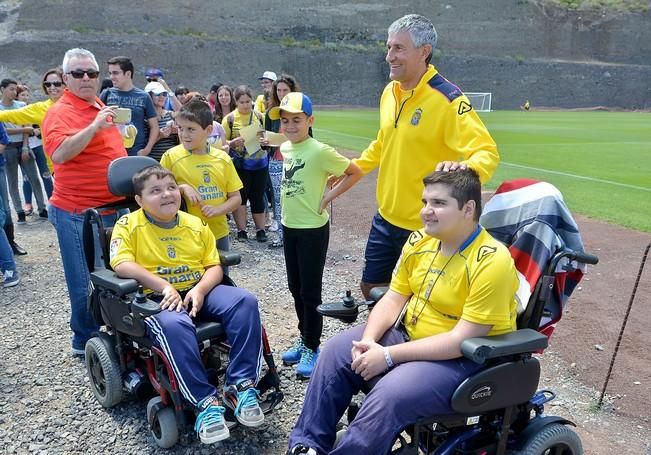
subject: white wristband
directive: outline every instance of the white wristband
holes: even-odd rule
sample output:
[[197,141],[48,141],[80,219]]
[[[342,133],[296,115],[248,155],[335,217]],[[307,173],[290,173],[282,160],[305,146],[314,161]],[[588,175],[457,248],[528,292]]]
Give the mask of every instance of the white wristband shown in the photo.
[[385,362],[386,362],[388,369],[392,368],[394,365],[394,363],[389,352],[389,351],[388,347],[384,347],[383,350]]

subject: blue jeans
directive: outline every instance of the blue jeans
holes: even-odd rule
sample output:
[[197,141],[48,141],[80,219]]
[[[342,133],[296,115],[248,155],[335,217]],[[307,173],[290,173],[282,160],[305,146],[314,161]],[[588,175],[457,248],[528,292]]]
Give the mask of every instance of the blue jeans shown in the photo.
[[[32,149],[41,179],[48,199],[52,196],[53,188],[53,182],[52,178],[42,146],[38,146]],[[32,187],[26,175],[23,175],[23,194],[25,203],[30,204],[32,203]]]
[[3,159],[1,164],[0,162],[0,200],[2,204],[2,208],[0,210],[2,213],[2,223],[0,226],[8,226],[12,224],[12,221],[9,203],[9,198],[7,182],[6,173],[6,169],[5,164]]
[[281,187],[283,167],[283,161],[270,159],[269,164],[269,173],[272,185],[274,197],[273,211],[274,219],[278,225],[278,230],[277,232],[278,240],[283,241],[283,228],[281,222]]
[[[16,271],[16,265],[12,249],[4,229],[0,229],[0,272],[3,273],[8,270],[12,271]],[[0,226],[3,226],[5,222],[5,216],[4,203],[2,198],[0,198]],[[0,178],[4,178],[4,174],[0,172]],[[0,166],[0,170],[3,170],[3,166]]]
[[[72,330],[72,349],[84,350],[86,343],[99,328],[87,308],[87,300],[89,293],[90,278],[83,246],[83,226],[84,214],[70,212],[50,205],[49,218],[56,230],[63,267],[71,304],[70,326]],[[95,235],[95,265],[104,267],[99,246]],[[105,227],[109,227],[115,224],[117,215],[102,216]]]

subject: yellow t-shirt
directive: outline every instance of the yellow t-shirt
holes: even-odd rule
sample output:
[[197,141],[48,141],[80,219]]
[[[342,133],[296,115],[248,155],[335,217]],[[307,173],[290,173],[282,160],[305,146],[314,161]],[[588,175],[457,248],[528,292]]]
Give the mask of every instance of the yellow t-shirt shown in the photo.
[[255,101],[254,108],[257,111],[263,114],[266,112],[266,108],[264,100],[264,94],[259,94],[261,95],[258,95]]
[[400,258],[393,273],[390,288],[401,295],[410,296],[403,319],[403,323],[411,339],[418,339],[451,331],[460,319],[479,324],[492,325],[489,335],[498,335],[516,330],[517,306],[515,295],[518,288],[518,281],[513,260],[507,248],[482,229],[473,241],[452,256],[444,256],[440,251],[440,241],[425,234],[423,230],[413,232],[405,244]]
[[[228,193],[239,191],[243,185],[228,154],[212,146],[209,154],[194,154],[186,150],[181,144],[166,151],[161,158],[160,164],[171,171],[174,175],[178,184],[188,184],[198,191],[201,196],[203,205],[219,206],[227,200]],[[199,205],[191,205],[186,199],[188,213],[197,216],[207,223],[216,239],[220,239],[228,235],[229,231],[226,215],[211,217],[204,216]]]
[[183,212],[179,212],[177,225],[170,229],[161,228],[147,220],[144,210],[140,209],[120,218],[113,229],[110,247],[110,264],[112,268],[124,262],[135,262],[151,273],[164,279],[173,285],[176,290],[183,291],[192,288],[201,278],[207,268],[220,264],[214,236],[208,227],[201,219]]

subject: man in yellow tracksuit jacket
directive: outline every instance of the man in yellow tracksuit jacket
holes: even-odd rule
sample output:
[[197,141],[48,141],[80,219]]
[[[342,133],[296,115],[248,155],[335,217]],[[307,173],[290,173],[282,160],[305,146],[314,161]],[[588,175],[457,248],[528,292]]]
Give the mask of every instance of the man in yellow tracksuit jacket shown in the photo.
[[499,161],[496,144],[467,98],[458,87],[447,80],[429,63],[437,40],[437,34],[431,21],[423,16],[411,14],[398,19],[389,27],[386,60],[390,67],[390,82],[383,91],[380,103],[380,127],[376,138],[355,162],[366,174],[379,167],[376,193],[378,212],[374,217],[365,252],[365,265],[360,286],[365,298],[372,287],[389,285],[393,268],[410,233],[420,227],[419,212],[422,205],[421,199],[422,179],[434,170],[452,171],[468,167],[475,170],[484,184],[490,179]]

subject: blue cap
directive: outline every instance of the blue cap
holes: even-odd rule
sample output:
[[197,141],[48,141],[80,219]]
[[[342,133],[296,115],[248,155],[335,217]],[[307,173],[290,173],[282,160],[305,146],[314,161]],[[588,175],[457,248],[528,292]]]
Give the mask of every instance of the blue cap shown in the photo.
[[281,111],[292,113],[305,113],[308,117],[312,116],[313,109],[311,100],[308,96],[300,92],[291,92],[283,98],[279,106],[272,108],[269,112],[269,117],[273,120],[280,119]]

